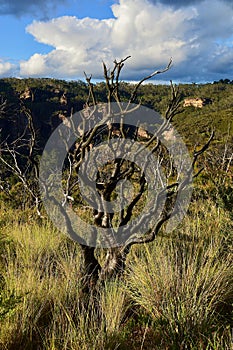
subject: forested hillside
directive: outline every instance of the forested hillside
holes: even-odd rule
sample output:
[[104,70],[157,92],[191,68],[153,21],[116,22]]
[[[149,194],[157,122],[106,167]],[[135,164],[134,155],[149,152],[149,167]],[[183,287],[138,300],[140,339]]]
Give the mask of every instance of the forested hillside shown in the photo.
[[[40,137],[45,142],[51,132],[60,123],[59,116],[63,115],[68,116],[73,113],[82,109],[88,97],[88,88],[87,84],[81,81],[73,81],[69,82],[61,80],[49,79],[21,79],[9,78],[0,80],[0,92],[1,100],[6,103],[2,108],[2,112],[0,116],[1,142],[7,137],[13,137],[23,131],[25,123],[20,110],[22,103],[32,111],[33,118],[35,125]],[[220,143],[224,143],[224,139],[228,133],[232,135],[233,103],[233,85],[229,80],[200,85],[198,84],[181,84],[179,87],[181,95],[181,101],[188,97],[193,98],[206,98],[211,100],[209,104],[201,108],[189,107],[184,107],[182,113],[175,118],[175,125],[183,136],[195,141],[201,140],[203,134],[206,134],[213,127],[216,131],[216,138]],[[140,87],[137,101],[157,111],[162,114],[165,112],[170,95],[170,87],[165,85],[146,84]],[[105,102],[106,98],[105,83],[96,83],[95,90],[98,102]],[[127,101],[133,88],[133,84],[122,82],[120,86],[122,99]]]

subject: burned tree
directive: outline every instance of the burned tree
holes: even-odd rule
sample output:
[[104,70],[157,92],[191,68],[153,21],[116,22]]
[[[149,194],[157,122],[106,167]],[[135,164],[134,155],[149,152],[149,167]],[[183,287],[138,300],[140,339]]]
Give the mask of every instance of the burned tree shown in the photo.
[[[36,135],[30,114],[25,110],[28,122],[27,129],[31,137],[23,144],[26,149],[27,169],[32,169],[35,179],[39,181],[42,194],[42,199],[38,194],[38,187],[32,189],[26,173],[18,164],[17,155],[20,151],[18,146],[24,138],[24,133],[19,142],[10,145],[3,143],[1,152],[11,154],[12,164],[2,156],[0,160],[13,171],[31,194],[39,211],[42,202],[48,214],[58,228],[65,232],[79,244],[83,259],[83,272],[84,284],[88,289],[107,279],[114,278],[124,271],[127,257],[133,245],[152,242],[162,227],[167,224],[167,230],[172,230],[184,215],[190,199],[192,179],[200,172],[196,168],[199,156],[207,149],[211,141],[213,134],[201,149],[195,150],[191,160],[182,140],[172,125],[173,118],[180,113],[180,93],[172,83],[170,101],[163,116],[136,103],[139,89],[143,82],[170,69],[172,61],[162,70],[155,71],[134,85],[131,95],[127,101],[122,99],[121,92],[120,74],[128,57],[119,61],[115,60],[112,71],[103,64],[106,92],[106,102],[98,101],[90,76],[85,75],[89,90],[89,95],[83,110],[68,117],[64,117],[61,124],[53,133],[48,141],[39,165],[34,156],[36,145],[35,139]],[[100,249],[104,254],[100,263],[97,253]]]
[[[127,256],[132,245],[152,242],[163,225],[168,222],[171,230],[183,216],[190,197],[193,174],[198,158],[208,147],[213,135],[201,149],[194,151],[192,161],[181,139],[172,126],[171,122],[180,111],[180,94],[171,82],[171,96],[169,104],[163,117],[135,103],[138,90],[143,82],[170,69],[171,61],[162,71],[156,71],[144,78],[135,85],[128,101],[121,101],[120,82],[120,73],[128,57],[119,61],[114,61],[114,67],[110,72],[103,63],[107,96],[106,103],[98,103],[90,76],[85,75],[89,88],[89,97],[83,110],[66,119],[61,127],[53,134],[48,143],[41,164],[41,187],[44,195],[43,199],[47,212],[58,227],[66,232],[79,243],[83,256],[83,267],[86,284],[93,286],[102,281],[121,274],[124,270]],[[100,247],[105,253],[104,263],[99,263],[96,253]],[[85,207],[85,215],[82,215],[82,207]],[[55,160],[48,162],[53,154]]]
[[[13,175],[19,182],[23,188],[26,195],[25,202],[28,200],[36,211],[39,216],[41,216],[41,202],[38,182],[39,176],[38,169],[39,171],[38,163],[39,147],[38,149],[37,134],[34,125],[31,111],[27,108],[20,99],[18,109],[11,112],[17,119],[20,114],[21,120],[20,128],[15,127],[14,133],[4,131],[2,136],[0,132],[0,152],[1,174],[0,172],[1,189],[7,197],[11,197],[10,190],[11,186],[8,181],[9,175]],[[7,100],[4,101],[4,106],[7,106]],[[21,200],[22,204],[26,204],[22,198]],[[12,198],[10,199],[13,201],[16,199]]]

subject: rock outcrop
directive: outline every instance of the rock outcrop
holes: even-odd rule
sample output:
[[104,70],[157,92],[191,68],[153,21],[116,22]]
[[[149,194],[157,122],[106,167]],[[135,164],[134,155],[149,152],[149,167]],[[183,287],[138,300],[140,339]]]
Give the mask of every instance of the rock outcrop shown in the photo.
[[184,101],[183,106],[186,107],[192,106],[196,108],[201,108],[206,105],[212,103],[212,100],[208,98],[186,98]]

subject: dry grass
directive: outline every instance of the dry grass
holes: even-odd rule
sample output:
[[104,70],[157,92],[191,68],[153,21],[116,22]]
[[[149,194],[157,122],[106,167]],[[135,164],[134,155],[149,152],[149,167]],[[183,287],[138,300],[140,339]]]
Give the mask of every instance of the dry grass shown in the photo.
[[37,223],[32,220],[20,220],[18,213],[2,211],[0,217],[2,233],[0,264],[3,278],[2,288],[6,298],[13,294],[22,297],[15,307],[1,322],[0,337],[0,349],[11,350],[89,350],[117,349],[124,350],[129,348],[133,350],[180,349],[206,349],[210,350],[231,349],[233,321],[232,316],[233,295],[232,242],[232,223],[226,213],[214,205],[210,200],[205,203],[193,203],[189,215],[184,220],[180,228],[168,236],[162,233],[154,243],[143,247],[135,247],[130,255],[125,279],[106,283],[99,291],[97,295],[83,296],[80,276],[80,256],[78,246],[63,235],[54,230],[49,223]]

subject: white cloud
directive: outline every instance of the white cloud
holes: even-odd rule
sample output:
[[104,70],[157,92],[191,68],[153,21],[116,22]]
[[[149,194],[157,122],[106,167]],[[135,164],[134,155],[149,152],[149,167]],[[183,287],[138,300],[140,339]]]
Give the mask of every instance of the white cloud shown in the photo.
[[[42,55],[35,54],[27,61],[21,62],[21,72],[22,76],[29,75],[33,76],[51,75],[58,77],[66,77],[83,76],[84,69],[89,73],[98,74],[102,60],[108,60],[113,57],[110,49],[108,46],[108,41],[111,34],[113,20],[100,20],[87,18],[81,19],[69,16],[65,16],[46,22],[34,22],[27,27],[27,31],[33,35],[38,42],[53,46],[55,49],[48,54]],[[35,67],[35,71],[33,73],[33,67]]]
[[38,76],[46,74],[49,72],[46,65],[46,56],[44,55],[39,54],[35,53],[28,61],[22,61],[21,64],[21,74],[24,75],[35,76],[39,75]]
[[102,42],[106,42],[107,39],[110,34],[111,27],[114,20],[104,20],[92,19],[88,18],[80,19],[70,16],[66,16],[54,19],[47,22],[39,22],[35,21],[27,27],[27,31],[34,36],[37,41],[46,44],[53,46],[59,49],[71,51],[74,49],[79,50],[83,48],[89,48],[97,46],[102,44]]
[[[66,16],[50,20],[46,22],[40,21],[35,21],[27,27],[27,31],[34,36],[37,41],[54,47],[47,55],[35,54],[27,61],[21,62],[21,76],[50,76],[64,78],[78,78],[83,77],[83,72],[92,73],[95,78],[102,78],[102,60],[109,64],[116,58],[119,59],[131,54],[132,58],[128,63],[123,78],[137,79],[157,68],[165,66],[172,55],[174,62],[174,68],[166,76],[168,80],[171,78],[198,81],[214,79],[221,71],[220,66],[232,57],[233,44],[230,44],[233,25],[233,8],[229,1],[215,0],[206,0],[198,1],[192,5],[177,8],[165,4],[144,0],[119,0],[119,3],[112,6],[114,18],[105,20],[101,20],[88,18],[80,19],[76,17]],[[229,65],[229,74],[233,73],[233,68]],[[220,55],[223,51],[225,59]]]
[[[155,5],[143,0],[122,0],[120,5],[115,5],[112,12],[118,17],[113,26],[113,45],[126,54],[132,54],[133,58],[133,65],[135,69],[142,68],[143,64],[150,69],[156,64],[165,64],[169,59],[172,56],[177,64],[185,60],[187,55],[186,50],[186,41],[185,34],[188,30],[190,21],[196,16],[196,12],[192,9],[175,10],[171,8],[159,4]],[[121,36],[121,40],[119,43],[118,32]]]
[[4,61],[0,59],[0,77],[5,77],[13,75],[14,69],[15,69],[15,65],[9,62],[4,62]]

